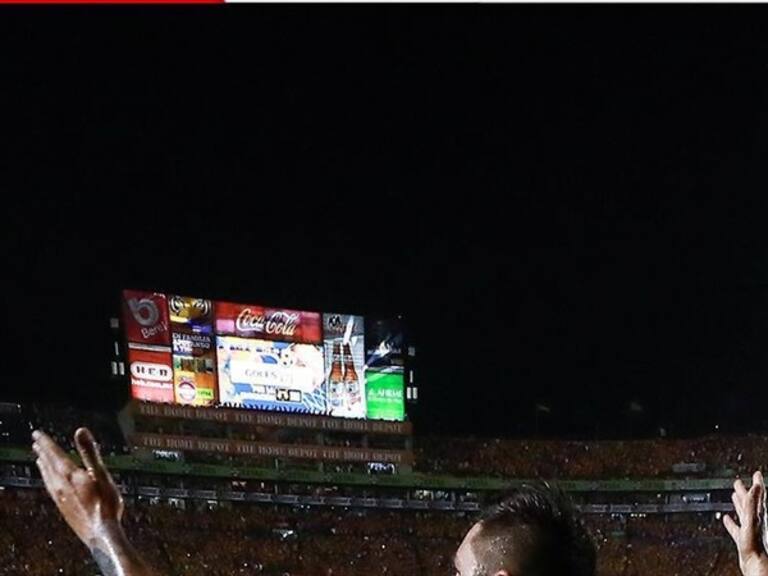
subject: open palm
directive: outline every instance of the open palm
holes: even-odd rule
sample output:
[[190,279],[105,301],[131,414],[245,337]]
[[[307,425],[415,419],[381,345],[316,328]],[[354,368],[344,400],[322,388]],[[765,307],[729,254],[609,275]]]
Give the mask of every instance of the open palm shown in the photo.
[[762,518],[765,513],[765,501],[766,493],[763,475],[758,471],[753,476],[752,485],[748,491],[743,482],[738,479],[734,484],[734,491],[732,499],[738,519],[738,524],[731,516],[725,515],[723,520],[725,527],[736,545],[739,559],[739,565],[743,576],[768,576],[768,557],[761,530]]

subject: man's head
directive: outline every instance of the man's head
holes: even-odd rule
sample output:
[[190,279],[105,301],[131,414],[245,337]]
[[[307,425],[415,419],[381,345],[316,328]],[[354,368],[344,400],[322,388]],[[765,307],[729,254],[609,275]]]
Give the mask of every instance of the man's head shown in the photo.
[[465,537],[456,554],[455,565],[457,576],[594,576],[596,560],[595,547],[586,530],[575,516],[569,501],[562,491],[543,485],[535,487],[524,486],[487,511],[482,520],[476,523]]

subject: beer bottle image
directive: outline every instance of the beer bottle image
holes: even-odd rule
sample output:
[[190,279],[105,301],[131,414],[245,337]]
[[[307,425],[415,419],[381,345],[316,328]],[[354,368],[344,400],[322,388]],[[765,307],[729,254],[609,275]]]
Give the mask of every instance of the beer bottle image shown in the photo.
[[360,394],[360,389],[358,376],[354,364],[354,359],[349,344],[344,344],[344,381],[346,393],[349,397],[350,404],[353,405],[361,401]]
[[343,403],[342,397],[343,393],[344,380],[342,371],[341,346],[340,342],[334,342],[332,354],[332,366],[328,381],[328,390],[330,406],[333,410],[341,408]]

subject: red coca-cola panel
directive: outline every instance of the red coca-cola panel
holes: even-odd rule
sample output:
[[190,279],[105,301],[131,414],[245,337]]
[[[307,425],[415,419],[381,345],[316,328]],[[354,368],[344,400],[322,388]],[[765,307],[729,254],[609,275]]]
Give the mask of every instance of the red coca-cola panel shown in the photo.
[[126,337],[129,342],[148,344],[170,345],[171,341],[170,336],[168,306],[166,295],[160,293],[123,290],[123,313],[126,330]]
[[322,322],[321,313],[271,308],[259,306],[220,302],[215,302],[215,329],[218,334],[292,342],[320,344],[322,340]]

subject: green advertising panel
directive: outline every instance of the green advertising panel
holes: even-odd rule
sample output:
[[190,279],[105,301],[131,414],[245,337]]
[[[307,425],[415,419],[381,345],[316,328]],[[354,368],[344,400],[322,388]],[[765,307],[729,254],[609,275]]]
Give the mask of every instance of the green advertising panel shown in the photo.
[[372,419],[403,421],[405,416],[404,379],[402,373],[366,371],[366,380],[367,418]]

